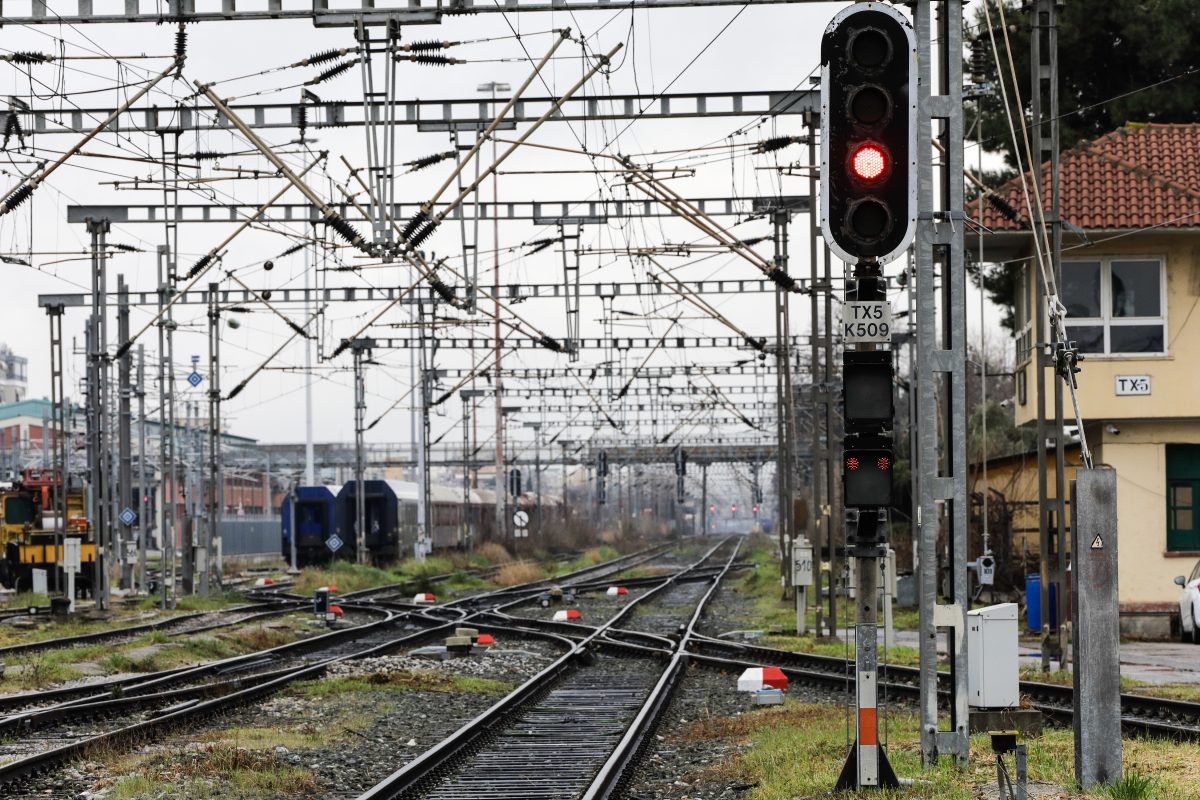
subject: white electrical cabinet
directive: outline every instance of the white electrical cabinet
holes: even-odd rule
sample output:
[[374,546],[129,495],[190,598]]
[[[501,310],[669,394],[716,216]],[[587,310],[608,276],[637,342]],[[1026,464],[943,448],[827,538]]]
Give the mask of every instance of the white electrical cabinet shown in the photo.
[[977,708],[1016,708],[1019,704],[1018,640],[1018,606],[1014,603],[1005,603],[970,611],[967,615],[968,676],[969,706]]

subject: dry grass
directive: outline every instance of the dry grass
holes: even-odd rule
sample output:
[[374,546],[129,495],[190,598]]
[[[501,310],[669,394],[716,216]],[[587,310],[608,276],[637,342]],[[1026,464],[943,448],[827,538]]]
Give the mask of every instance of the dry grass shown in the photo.
[[473,554],[485,560],[492,565],[500,565],[507,564],[513,561],[513,557],[503,545],[495,542],[485,542],[474,548]]
[[[785,706],[754,711],[736,717],[700,719],[668,739],[671,746],[690,742],[724,740],[738,744],[740,751],[684,778],[690,782],[744,783],[755,787],[743,796],[748,800],[811,800],[828,797],[847,750],[845,710],[834,705],[801,705],[789,700]],[[985,789],[995,781],[994,760],[986,734],[973,736],[970,766],[961,771],[945,758],[931,771],[921,769],[916,714],[896,710],[887,718],[890,731],[889,757],[901,777],[918,777],[922,782],[884,795],[895,800],[970,800],[990,796]],[[1142,776],[1150,791],[1144,797],[1156,800],[1192,800],[1200,795],[1200,763],[1196,761],[1194,745],[1147,739],[1124,741],[1125,772]],[[1073,742],[1070,730],[1049,729],[1040,737],[1028,739],[1030,778],[1051,791],[1037,796],[1065,800],[1115,800],[1126,796],[1101,790],[1083,794],[1073,790]]]
[[140,764],[136,773],[118,780],[107,795],[112,800],[137,800],[141,798],[161,797],[163,787],[171,787],[171,797],[194,799],[206,798],[245,799],[282,795],[291,797],[310,796],[321,788],[315,775],[307,769],[283,762],[272,753],[241,748],[222,743],[217,743],[183,754],[163,754]]
[[492,581],[500,586],[507,587],[539,580],[545,577],[543,569],[539,566],[532,563],[523,562],[506,564],[498,570]]

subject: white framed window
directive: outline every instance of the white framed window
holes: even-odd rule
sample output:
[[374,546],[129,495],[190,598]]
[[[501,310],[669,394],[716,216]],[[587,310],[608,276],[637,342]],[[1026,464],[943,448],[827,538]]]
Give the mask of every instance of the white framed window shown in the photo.
[[1121,356],[1165,355],[1166,351],[1166,277],[1164,260],[1159,257],[1122,256],[1087,260],[1063,260],[1061,298],[1067,310],[1067,337],[1077,342],[1082,353]]

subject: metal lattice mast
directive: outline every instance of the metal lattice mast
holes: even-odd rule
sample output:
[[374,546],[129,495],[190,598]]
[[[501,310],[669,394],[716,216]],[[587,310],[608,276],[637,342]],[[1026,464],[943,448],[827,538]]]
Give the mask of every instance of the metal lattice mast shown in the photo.
[[[915,6],[915,26],[918,44],[918,225],[916,243],[917,395],[917,434],[913,468],[922,472],[915,523],[918,527],[921,692],[920,696],[922,762],[931,767],[942,754],[952,755],[963,765],[969,756],[965,617],[969,604],[967,567],[966,348],[966,304],[963,195],[962,0],[921,0]],[[946,630],[950,642],[952,690],[949,729],[942,730],[938,714],[937,630]],[[944,142],[946,156],[936,171],[930,143],[935,137]],[[943,566],[949,569],[951,596],[942,599],[938,587]],[[939,72],[934,74],[932,67],[934,24],[937,30]],[[943,562],[937,547],[938,534],[944,530],[949,549]],[[935,278],[935,264],[940,275],[940,297]]]
[[[1064,620],[1064,563],[1067,552],[1065,530],[1068,523],[1066,511],[1064,420],[1064,381],[1055,369],[1055,332],[1047,326],[1049,304],[1059,302],[1055,289],[1039,280],[1036,293],[1036,329],[1035,356],[1036,372],[1039,558],[1041,606],[1042,668],[1048,672],[1051,658],[1063,659],[1062,625],[1050,630],[1053,610],[1059,624]],[[1030,166],[1035,190],[1033,201],[1039,205],[1041,214],[1050,235],[1050,269],[1055,287],[1061,286],[1061,243],[1057,53],[1057,3],[1053,0],[1037,0],[1032,10],[1030,49],[1031,70],[1031,131],[1035,153]],[[1050,194],[1048,205],[1043,193],[1044,166],[1047,161],[1050,167]],[[1053,382],[1053,419],[1049,418],[1047,372]],[[1054,464],[1048,463],[1046,442],[1053,442]],[[1058,590],[1052,610],[1050,597],[1051,584],[1057,584]]]
[[[132,354],[127,351],[121,355],[118,361],[118,457],[119,467],[118,471],[116,512],[120,514],[126,508],[132,508],[132,413],[131,409],[132,391]],[[132,584],[132,564],[128,542],[132,532],[132,526],[122,523],[118,529],[115,556],[120,566],[120,587],[127,590]],[[128,340],[130,307],[128,287],[122,275],[118,275],[118,340],[123,343]]]

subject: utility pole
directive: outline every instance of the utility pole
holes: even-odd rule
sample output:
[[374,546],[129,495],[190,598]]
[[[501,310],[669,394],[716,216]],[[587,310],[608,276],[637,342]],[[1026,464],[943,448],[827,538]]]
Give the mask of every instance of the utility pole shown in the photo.
[[[55,514],[54,533],[56,565],[63,561],[64,549],[63,541],[66,529],[66,499],[69,486],[70,467],[67,434],[67,419],[69,415],[69,401],[65,394],[65,379],[62,322],[64,306],[59,304],[47,306],[47,313],[50,325],[50,352],[52,425],[55,432],[53,469],[56,477],[52,486]],[[59,590],[59,570],[56,566],[52,571],[52,589],[56,594]]]
[[[125,508],[132,508],[132,446],[131,435],[132,419],[131,404],[132,354],[127,351],[119,359],[119,384],[118,441],[119,463],[117,512],[122,513]],[[121,523],[116,546],[116,557],[120,567],[120,587],[128,590],[132,585],[132,566],[129,543],[132,526]],[[118,275],[118,340],[123,345],[129,338],[129,293],[123,275]]]
[[173,337],[175,327],[173,311],[166,306],[173,292],[174,264],[169,244],[158,247],[159,281],[158,303],[159,401],[159,457],[160,461],[159,512],[160,565],[161,579],[161,603],[163,609],[174,608],[176,496],[178,492],[178,482],[175,467],[175,436]]
[[185,419],[183,435],[184,497],[185,511],[183,531],[181,570],[181,590],[187,596],[195,593],[195,559],[197,515],[195,470],[196,462],[195,435],[197,424],[195,401],[185,400],[184,411]]
[[[777,285],[775,290],[776,308],[777,423],[777,458],[778,518],[781,570],[785,595],[792,590],[792,548],[795,544],[795,533],[792,519],[794,467],[793,432],[794,422],[793,399],[790,368],[790,303],[787,289]],[[777,269],[786,272],[788,267],[788,226],[790,215],[781,208],[772,214],[774,233],[774,262]]]
[[[471,447],[472,439],[472,427],[474,418],[473,407],[475,399],[485,394],[484,390],[476,389],[463,389],[458,392],[463,408],[463,479],[464,509],[469,504],[471,488],[471,473],[470,466],[473,460]],[[464,539],[468,544],[468,548],[473,548],[474,542],[467,516],[464,511],[463,520]]]
[[208,452],[207,523],[204,529],[204,537],[200,552],[200,592],[207,596],[210,592],[210,573],[214,571],[220,576],[219,551],[223,486],[220,461],[221,405],[219,372],[220,366],[220,322],[219,285],[215,282],[208,285],[209,300],[208,313],[209,386],[208,391]]
[[107,611],[109,607],[109,584],[106,555],[111,535],[107,494],[109,463],[107,428],[107,385],[108,365],[106,327],[107,268],[106,237],[110,226],[107,219],[89,219],[85,222],[91,238],[92,287],[92,310],[88,340],[89,369],[88,373],[89,401],[89,449],[90,497],[89,520],[95,536],[95,556],[93,578],[93,593],[97,609]]
[[[493,217],[493,249],[494,259],[492,295],[494,300],[493,312],[495,413],[496,446],[495,453],[495,486],[496,506],[495,513],[497,532],[503,539],[503,533],[507,528],[505,514],[505,466],[503,434],[504,430],[503,393],[503,379],[501,355],[501,336],[500,327],[501,309],[499,300],[500,294],[500,270],[499,219],[497,214]],[[491,92],[490,113],[494,115],[497,91],[510,91],[509,84],[493,82],[478,85],[478,91]],[[491,179],[493,191],[493,209],[498,209],[498,172],[493,172]],[[496,162],[498,157],[496,137],[492,134],[492,162]]]
[[[313,429],[313,396],[312,387],[313,347],[314,335],[308,328],[313,323],[312,275],[316,265],[310,263],[310,248],[307,242],[303,248],[304,256],[305,292],[305,314],[306,324],[304,341],[305,367],[305,483],[310,486],[315,485]],[[295,561],[293,557],[291,566],[295,567]]]
[[355,390],[355,498],[356,504],[355,545],[358,564],[367,564],[365,494],[364,472],[365,468],[364,439],[365,424],[364,419],[366,406],[365,395],[364,364],[369,358],[375,340],[367,338],[357,338],[351,342]]
[[139,592],[146,592],[146,553],[148,533],[148,521],[149,505],[147,501],[148,493],[148,484],[146,470],[147,461],[146,450],[147,439],[146,434],[145,397],[145,354],[144,345],[139,344],[136,393],[138,399],[139,441],[138,472],[138,523],[139,527],[138,548],[138,576],[137,583]]

